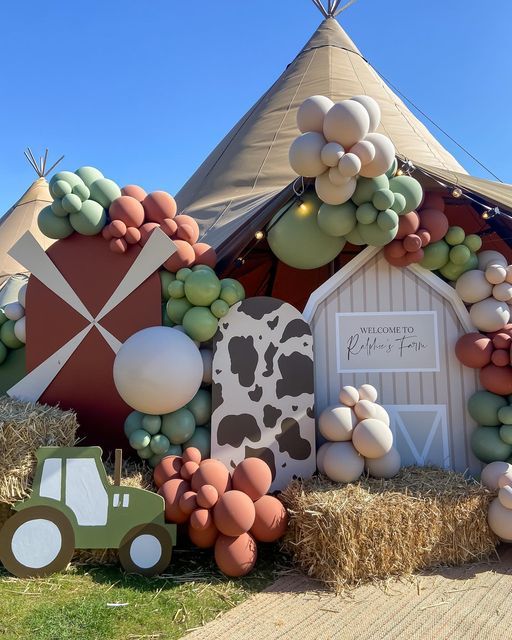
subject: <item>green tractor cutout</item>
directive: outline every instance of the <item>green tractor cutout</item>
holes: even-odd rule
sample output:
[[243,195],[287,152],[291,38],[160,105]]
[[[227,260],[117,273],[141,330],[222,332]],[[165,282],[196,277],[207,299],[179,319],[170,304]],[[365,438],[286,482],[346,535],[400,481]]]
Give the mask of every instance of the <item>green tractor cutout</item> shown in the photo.
[[121,486],[121,451],[116,449],[116,460],[114,486],[109,483],[101,458],[102,450],[98,447],[42,447],[36,453],[37,465],[30,497],[14,506],[16,513],[8,519],[0,532],[0,560],[8,571],[19,578],[46,576],[66,568],[76,549],[118,549],[120,562],[127,572],[151,576],[163,572],[170,563],[173,547],[176,542],[176,525],[166,524],[164,515],[165,503],[160,495],[138,488]]

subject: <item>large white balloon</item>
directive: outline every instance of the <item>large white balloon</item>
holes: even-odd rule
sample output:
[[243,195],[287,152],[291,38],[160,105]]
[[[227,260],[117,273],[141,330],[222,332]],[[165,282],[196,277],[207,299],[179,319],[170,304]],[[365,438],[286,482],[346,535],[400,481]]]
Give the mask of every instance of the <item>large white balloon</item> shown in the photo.
[[14,333],[18,340],[24,344],[26,343],[26,316],[24,316],[17,320],[14,325]]
[[497,264],[503,266],[507,268],[508,262],[504,255],[497,251],[493,250],[480,251],[477,255],[478,261],[478,268],[483,271],[491,264]]
[[460,276],[457,280],[455,288],[457,293],[462,301],[471,304],[478,302],[487,298],[492,294],[493,287],[487,280],[483,272],[476,269],[467,271]]
[[316,192],[319,198],[324,202],[328,204],[335,205],[342,204],[350,199],[356,189],[357,183],[356,179],[352,177],[346,184],[336,185],[332,183],[329,177],[329,171],[316,178],[315,183]]
[[342,406],[330,406],[323,410],[318,419],[318,428],[323,437],[332,442],[347,441],[351,440],[353,429],[357,423],[356,416],[350,407]]
[[23,317],[25,313],[24,308],[18,301],[9,303],[4,306],[4,312],[6,317],[10,320],[16,321]]
[[344,148],[340,144],[336,142],[328,142],[323,148],[321,152],[321,159],[324,164],[329,167],[337,167],[340,160],[343,156],[345,152]]
[[364,458],[358,454],[351,442],[336,442],[327,447],[322,460],[324,472],[330,479],[336,482],[342,482],[346,483],[353,482],[359,479],[364,469]]
[[297,123],[299,130],[303,133],[310,131],[323,132],[323,124],[325,115],[333,106],[334,102],[325,96],[319,95],[309,97],[302,103],[297,112]]
[[327,166],[322,162],[321,153],[326,143],[325,139],[321,133],[313,132],[307,132],[295,139],[292,144],[289,151],[289,161],[292,168],[298,175],[306,177],[316,177],[323,173],[327,170]]
[[331,167],[328,172],[329,179],[334,185],[339,186],[346,185],[351,179],[351,177],[341,175],[337,166],[335,167]]
[[361,168],[360,175],[364,177],[376,177],[381,175],[389,169],[395,158],[395,147],[389,138],[379,133],[369,133],[364,140],[372,143],[375,149],[375,156],[373,160]]
[[476,328],[484,332],[493,332],[498,331],[506,326],[510,319],[510,311],[507,303],[498,301],[493,298],[488,298],[472,305],[470,312],[470,318]]
[[379,478],[390,478],[394,476],[399,472],[401,465],[401,458],[399,452],[393,447],[383,456],[378,458],[366,459],[366,467],[369,474],[374,477]]
[[370,119],[367,111],[360,103],[350,100],[345,100],[334,105],[325,116],[324,121],[323,133],[327,140],[337,142],[347,149],[351,147],[365,137],[369,131]]
[[378,127],[380,123],[381,119],[381,110],[379,105],[376,100],[371,97],[367,95],[358,95],[351,98],[351,100],[355,101],[363,105],[368,113],[370,121],[369,132],[374,132]]
[[169,413],[181,408],[193,398],[200,387],[203,375],[203,361],[199,350],[194,343],[187,335],[168,327],[148,327],[134,334],[122,345],[115,358],[113,370],[114,383],[120,396],[129,406],[143,413],[157,415]]

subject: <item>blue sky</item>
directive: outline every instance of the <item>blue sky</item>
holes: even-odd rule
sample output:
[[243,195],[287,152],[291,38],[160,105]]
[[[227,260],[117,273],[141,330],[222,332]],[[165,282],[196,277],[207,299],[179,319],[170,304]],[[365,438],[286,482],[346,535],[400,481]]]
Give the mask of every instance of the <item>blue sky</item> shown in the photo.
[[[27,187],[35,175],[22,155],[27,144],[39,155],[48,145],[52,158],[65,154],[62,168],[72,169],[91,163],[120,184],[136,182],[148,189],[164,189],[174,194],[237,120],[246,112],[291,61],[322,20],[311,0],[219,0],[212,2],[165,0],[91,0],[87,2],[19,0],[3,4],[0,36],[0,213],[6,210]],[[342,25],[372,64],[387,78],[503,180],[512,183],[512,57],[510,46],[511,0],[435,0],[400,3],[377,0],[360,0],[340,16]],[[440,134],[434,131],[444,145],[475,175],[490,177]]]

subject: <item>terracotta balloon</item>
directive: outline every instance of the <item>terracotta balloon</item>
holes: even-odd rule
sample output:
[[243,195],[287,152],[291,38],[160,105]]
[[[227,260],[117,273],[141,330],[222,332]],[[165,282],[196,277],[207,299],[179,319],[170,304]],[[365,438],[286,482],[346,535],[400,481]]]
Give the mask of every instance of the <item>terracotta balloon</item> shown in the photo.
[[157,487],[162,486],[167,481],[173,479],[180,479],[180,472],[182,465],[182,458],[178,456],[165,456],[155,468],[153,474],[153,478]]
[[176,214],[177,208],[174,198],[168,193],[164,191],[156,191],[147,195],[142,204],[144,208],[146,217],[150,221],[160,223],[167,218],[174,218]]
[[509,351],[502,349],[496,349],[491,356],[491,360],[494,365],[501,367],[507,366],[510,362],[510,355]]
[[139,229],[135,227],[128,227],[125,234],[124,238],[128,244],[137,244],[141,239],[141,234]]
[[449,223],[448,219],[442,211],[435,209],[430,209],[424,208],[419,211],[420,221],[421,228],[422,228],[428,231],[431,237],[430,243],[434,243],[437,242],[444,238],[449,228]]
[[218,492],[213,485],[204,485],[199,488],[197,495],[197,504],[201,507],[207,509],[214,507],[218,500],[219,496]]
[[407,235],[415,233],[419,229],[420,219],[418,215],[415,211],[412,211],[399,217],[399,223],[397,235],[395,237],[396,240],[404,239]]
[[195,255],[195,264],[199,264],[209,266],[212,268],[215,268],[217,261],[217,256],[215,250],[209,245],[205,243],[194,243],[193,248]]
[[480,369],[488,365],[491,361],[493,350],[493,345],[491,340],[485,336],[479,333],[470,333],[459,338],[455,346],[455,354],[459,361],[466,366],[471,368]]
[[165,516],[166,520],[177,524],[181,524],[187,521],[188,515],[181,510],[179,504],[181,497],[188,491],[190,491],[190,484],[182,479],[171,479],[162,484],[158,492],[165,499]]
[[160,225],[160,227],[164,233],[168,236],[172,238],[176,233],[178,229],[178,226],[175,220],[170,218],[165,218]]
[[140,202],[141,202],[146,198],[147,194],[143,188],[137,185],[127,185],[121,189],[122,195],[127,196],[134,198]]
[[128,227],[140,227],[144,222],[144,218],[145,214],[144,209],[140,201],[133,197],[127,195],[123,195],[120,197],[115,199],[109,207],[109,215],[112,220],[118,220],[123,222]]
[[489,364],[480,370],[480,383],[486,390],[499,395],[508,395],[512,394],[512,367],[501,367],[494,364]]
[[387,260],[390,261],[390,259],[402,258],[406,253],[406,251],[401,240],[394,240],[384,247],[384,254]]
[[168,260],[163,263],[164,268],[173,273],[177,272],[179,269],[192,266],[195,261],[195,253],[191,245],[187,242],[183,240],[174,240],[177,250]]
[[201,462],[198,469],[192,479],[192,487],[194,491],[198,491],[204,485],[213,485],[220,496],[231,489],[231,479],[228,470],[223,463],[218,460],[212,459],[206,459]]
[[122,238],[125,234],[127,229],[126,225],[123,221],[119,220],[113,220],[108,226],[110,233],[113,238]]
[[199,237],[199,227],[195,219],[190,216],[182,214],[174,218],[177,228],[176,237],[179,239],[184,240],[192,244],[196,243]]
[[214,522],[213,517],[211,513],[208,509],[200,508],[193,511],[190,516],[190,526],[197,530],[203,530],[207,529],[212,526]]
[[247,532],[237,537],[232,537],[220,534],[215,543],[215,561],[221,571],[226,575],[232,577],[240,577],[249,573],[253,568],[256,562],[257,556],[257,544],[253,537]]
[[425,229],[422,228],[418,229],[417,234],[420,238],[422,243],[422,247],[424,247],[428,245],[431,241],[431,236],[429,232]]
[[183,451],[182,458],[183,462],[185,463],[190,461],[194,462],[199,465],[201,461],[201,452],[195,447],[188,447]]
[[283,536],[288,526],[288,515],[284,506],[277,498],[268,495],[264,495],[254,503],[256,513],[255,520],[250,532],[256,539],[262,542],[274,542]]
[[179,501],[179,507],[183,513],[189,515],[197,508],[196,493],[192,491],[186,491],[181,497]]
[[107,241],[112,239],[112,234],[110,230],[109,225],[107,225],[102,229],[101,233],[102,237]]
[[512,338],[508,333],[500,332],[493,336],[492,341],[493,344],[496,349],[510,349],[512,342]]
[[403,245],[407,252],[412,253],[419,250],[422,246],[421,239],[415,234],[411,234],[406,236],[403,241]]
[[128,246],[124,238],[112,238],[109,243],[109,249],[115,253],[122,254],[126,252]]
[[267,493],[270,487],[272,480],[272,474],[270,468],[262,459],[256,458],[247,458],[238,464],[232,474],[232,483],[233,489],[240,491],[248,495],[254,502]]
[[185,462],[182,467],[180,473],[181,477],[185,480],[190,480],[196,471],[198,470],[199,466],[195,461],[190,460]]
[[213,510],[215,524],[221,533],[230,536],[237,536],[248,531],[254,523],[255,517],[255,507],[250,497],[238,490],[231,490],[223,494],[219,499]]
[[144,246],[148,240],[151,234],[154,229],[160,226],[158,223],[153,222],[149,222],[143,224],[140,228],[141,237],[140,242],[141,246]]
[[213,547],[219,534],[218,530],[212,521],[210,525],[203,529],[196,529],[189,525],[188,530],[188,536],[194,545],[203,549]]

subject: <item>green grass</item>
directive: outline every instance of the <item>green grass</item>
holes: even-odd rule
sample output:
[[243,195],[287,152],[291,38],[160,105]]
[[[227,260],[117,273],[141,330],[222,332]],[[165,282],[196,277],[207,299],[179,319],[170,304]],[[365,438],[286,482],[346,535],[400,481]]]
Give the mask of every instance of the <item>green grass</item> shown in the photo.
[[162,640],[182,638],[186,631],[202,625],[270,584],[287,562],[273,547],[261,545],[260,554],[255,570],[243,579],[231,580],[221,574],[212,562],[212,553],[195,550],[175,550],[173,561],[165,575],[151,579],[125,574],[117,567],[71,567],[67,572],[44,579],[21,580],[11,577],[1,569],[0,574],[0,639],[55,640]]

